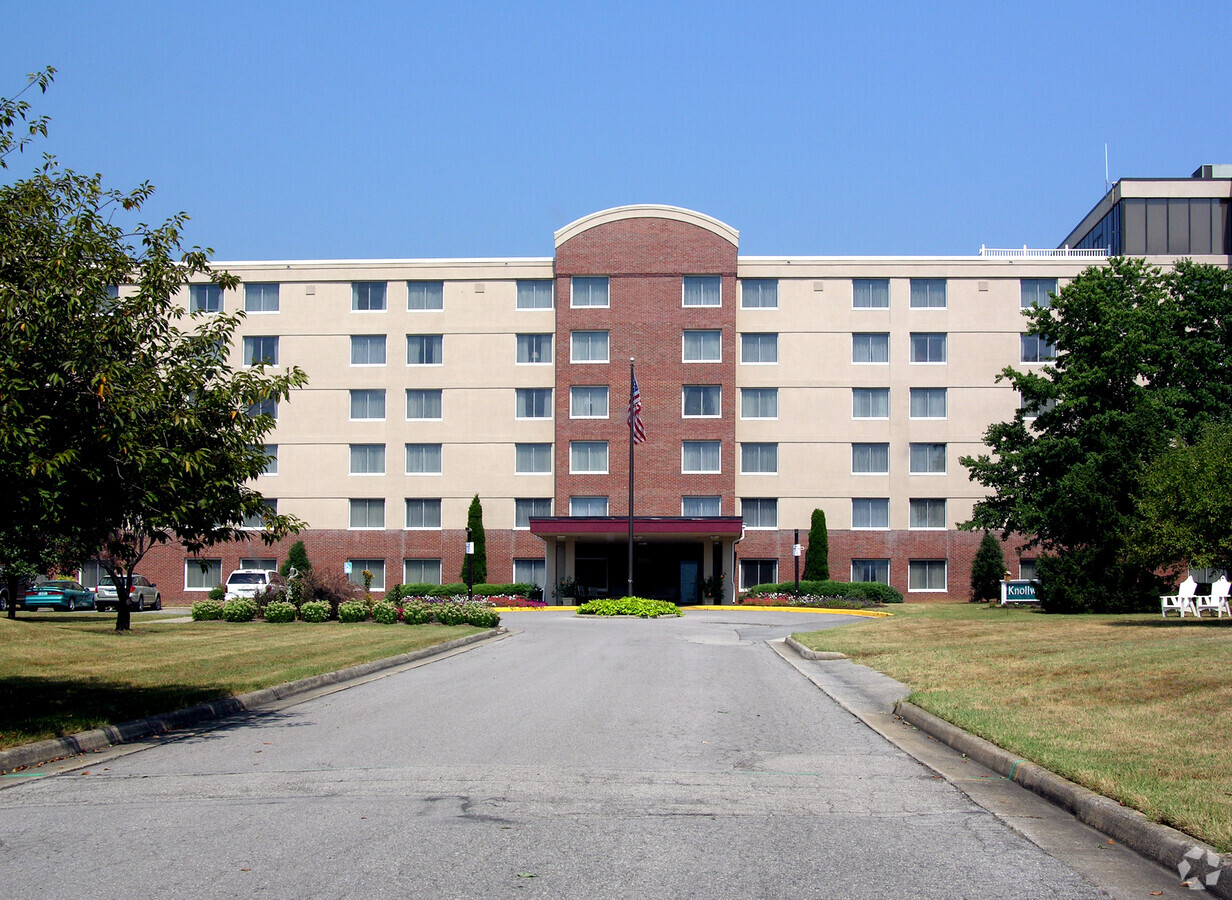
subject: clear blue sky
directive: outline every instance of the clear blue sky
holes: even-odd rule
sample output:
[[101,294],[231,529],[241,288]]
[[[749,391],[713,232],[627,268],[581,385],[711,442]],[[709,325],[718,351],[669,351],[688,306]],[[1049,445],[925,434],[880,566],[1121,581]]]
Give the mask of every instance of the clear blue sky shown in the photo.
[[[968,254],[981,246],[1055,246],[1104,193],[1104,143],[1108,142],[1111,177],[1187,176],[1201,163],[1232,162],[1228,0],[979,3],[681,2],[182,3],[1,1],[0,95],[13,96],[30,72],[50,64],[59,70],[51,92],[35,102],[53,119],[47,149],[73,169],[101,172],[114,188],[149,180],[159,189],[147,218],[188,211],[190,241],[214,247],[218,259],[551,256],[552,231],[589,212],[630,203],[668,203],[705,212],[741,230],[741,254]],[[10,175],[30,170],[38,156],[11,161]]]

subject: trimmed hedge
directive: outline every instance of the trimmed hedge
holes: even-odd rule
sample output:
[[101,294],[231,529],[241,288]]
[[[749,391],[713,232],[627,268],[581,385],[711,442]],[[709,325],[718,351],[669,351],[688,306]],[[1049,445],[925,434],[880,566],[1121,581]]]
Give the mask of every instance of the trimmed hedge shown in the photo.
[[223,617],[223,603],[212,600],[204,600],[196,602],[192,606],[191,613],[193,621],[202,621],[221,620]]
[[265,606],[265,620],[270,623],[283,623],[294,622],[298,613],[294,604],[286,601],[272,601]]
[[577,615],[619,616],[625,615],[649,618],[664,616],[682,616],[681,611],[674,603],[637,597],[624,597],[619,599],[598,599],[580,605],[577,609]]
[[258,609],[255,601],[242,598],[237,598],[227,601],[223,606],[223,618],[230,622],[250,622],[254,620]]
[[361,601],[350,601],[340,604],[338,610],[338,619],[343,623],[357,623],[366,621],[368,617],[368,609],[365,603]]
[[[466,597],[467,589],[465,583],[438,585],[422,583],[394,585],[386,594],[386,599],[395,603],[403,597]],[[530,597],[536,586],[532,583],[512,583],[508,584],[474,584],[473,595],[477,597],[485,597],[503,595],[517,595]]]
[[[800,593],[817,596],[846,597],[884,604],[902,603],[905,599],[899,591],[887,585],[875,582],[800,581]],[[747,593],[753,595],[783,593],[794,593],[795,583],[791,581],[774,584],[758,585],[748,589]]]
[[372,610],[372,617],[375,622],[382,624],[396,624],[398,620],[398,609],[393,603],[386,601],[382,601],[375,604]]
[[330,603],[323,601],[308,601],[303,604],[300,610],[300,614],[303,621],[314,623],[322,623],[328,620],[330,612]]

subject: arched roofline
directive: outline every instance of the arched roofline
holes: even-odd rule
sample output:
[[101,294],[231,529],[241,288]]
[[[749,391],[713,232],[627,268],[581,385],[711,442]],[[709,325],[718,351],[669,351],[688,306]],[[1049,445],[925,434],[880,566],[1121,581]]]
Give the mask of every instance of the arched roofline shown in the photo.
[[563,243],[592,228],[615,221],[637,218],[661,218],[683,222],[709,231],[738,247],[739,231],[714,218],[695,211],[672,206],[653,204],[640,204],[617,207],[593,213],[578,219],[555,232],[555,247],[559,248]]

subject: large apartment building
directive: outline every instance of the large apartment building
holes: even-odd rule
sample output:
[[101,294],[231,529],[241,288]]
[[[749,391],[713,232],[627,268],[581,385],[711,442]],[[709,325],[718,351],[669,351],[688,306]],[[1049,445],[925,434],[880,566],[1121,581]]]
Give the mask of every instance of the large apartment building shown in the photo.
[[[556,231],[553,257],[218,263],[244,281],[234,292],[194,283],[182,298],[192,311],[246,310],[231,362],[297,364],[309,374],[309,385],[277,408],[268,472],[256,485],[276,508],[308,522],[303,538],[314,565],[374,572],[374,593],[400,582],[456,582],[463,569],[466,513],[473,495],[483,502],[489,581],[533,581],[551,588],[568,577],[594,595],[626,593],[630,361],[637,372],[646,440],[634,448],[634,590],[645,595],[698,603],[704,580],[722,575],[727,603],[741,587],[792,578],[795,531],[805,537],[814,508],[826,513],[832,577],[888,582],[910,596],[965,598],[978,535],[958,530],[982,494],[957,460],[981,452],[985,428],[1014,414],[1019,398],[997,375],[1006,366],[1044,366],[1054,354],[1047,342],[1025,336],[1023,311],[1111,253],[1146,255],[1164,266],[1182,256],[1229,265],[1232,168],[1216,165],[1185,179],[1119,181],[1056,250],[990,250],[954,257],[741,257],[737,230],[702,213],[668,206],[627,206],[590,214]],[[194,599],[239,567],[271,566],[287,549],[254,542],[216,547],[197,560],[166,546],[151,553],[144,569],[169,601]],[[1029,577],[1034,563],[1009,543],[1011,573]]]

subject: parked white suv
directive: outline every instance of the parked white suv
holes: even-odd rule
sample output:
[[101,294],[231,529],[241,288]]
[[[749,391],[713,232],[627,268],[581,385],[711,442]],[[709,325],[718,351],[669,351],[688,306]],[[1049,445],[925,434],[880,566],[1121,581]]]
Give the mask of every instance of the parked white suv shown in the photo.
[[225,585],[225,600],[240,598],[251,599],[266,588],[270,586],[281,589],[285,593],[286,582],[276,570],[268,569],[237,569],[228,576]]

